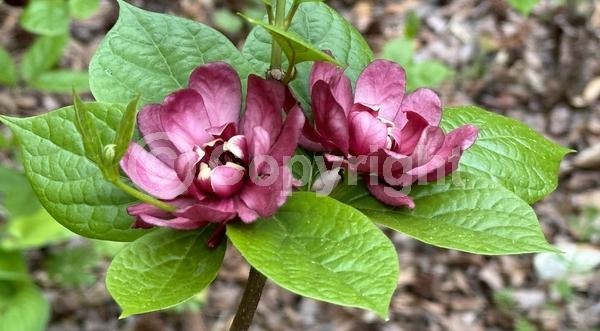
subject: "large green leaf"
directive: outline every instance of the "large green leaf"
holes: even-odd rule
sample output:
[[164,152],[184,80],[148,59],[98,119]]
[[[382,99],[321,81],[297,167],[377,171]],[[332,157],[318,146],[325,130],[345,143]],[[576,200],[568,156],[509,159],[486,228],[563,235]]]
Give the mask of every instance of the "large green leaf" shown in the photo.
[[187,85],[190,73],[199,65],[210,62],[223,61],[232,65],[244,80],[250,71],[248,63],[236,48],[225,36],[208,26],[185,19],[157,13],[148,12],[132,6],[120,0],[120,15],[116,24],[108,34],[98,49],[90,64],[90,85],[92,92],[98,101],[127,103],[140,94],[144,103],[159,103],[166,95]]
[[296,192],[275,216],[249,225],[238,223],[228,225],[227,233],[231,241],[252,266],[279,285],[298,294],[320,300],[342,305],[369,309],[386,319],[391,297],[395,289],[398,275],[398,261],[393,244],[368,218],[353,208],[327,197],[317,197],[314,193]]
[[484,177],[480,177],[467,173],[458,172],[433,184],[414,186],[410,194],[417,207],[413,210],[402,208],[392,208],[377,201],[362,185],[351,186],[338,186],[333,194],[334,197],[355,207],[374,221],[426,243],[441,247],[479,254],[496,255],[557,251],[545,239],[533,209],[516,195]]
[[447,108],[444,112],[442,125],[445,130],[450,130],[466,124],[473,124],[481,130],[475,145],[466,152],[461,159],[459,170],[479,176],[483,176],[496,181],[515,193],[527,202],[532,203],[543,198],[556,189],[560,162],[569,150],[550,141],[521,122],[489,112],[479,108],[470,106]]
[[[84,236],[99,239],[119,241],[130,241],[143,234],[144,230],[130,229],[133,219],[127,215],[126,209],[134,200],[105,180],[96,165],[86,158],[80,136],[75,126],[75,113],[73,107],[68,107],[35,117],[20,119],[0,116],[0,120],[11,128],[21,147],[25,172],[42,204],[55,219],[70,230]],[[125,106],[116,104],[89,103],[89,109],[94,118],[104,144],[112,143]]]
[[[373,54],[368,45],[360,33],[336,11],[325,4],[320,2],[302,4],[298,10],[289,30],[300,36],[315,48],[332,52],[335,59],[343,65],[347,66],[346,73],[354,83],[360,73],[373,59]],[[272,38],[270,34],[261,27],[256,27],[251,32],[246,41],[242,52],[256,72],[263,73],[267,71],[270,63]],[[297,65],[298,72],[297,77],[291,84],[293,91],[303,104],[305,111],[309,112],[310,99],[308,89],[309,75],[312,67],[312,63],[307,62]]]
[[69,27],[69,5],[66,0],[31,0],[26,7],[21,17],[21,25],[28,31],[36,34],[47,35],[56,35],[67,34]]
[[58,36],[43,36],[38,38],[26,52],[21,63],[21,74],[24,80],[29,81],[34,80],[37,76],[50,69],[58,62],[68,41],[68,35],[60,35]]
[[21,331],[42,331],[46,329],[46,324],[50,316],[50,306],[38,288],[33,284],[29,282],[0,282],[0,330]]
[[0,85],[14,86],[17,82],[16,64],[15,63],[11,56],[4,47],[0,46]]
[[147,235],[126,246],[114,259],[107,273],[107,288],[123,310],[122,317],[168,308],[185,301],[198,293],[214,280],[223,261],[226,245],[222,244],[217,249],[209,249],[207,245],[213,227],[206,227],[200,230],[192,231],[177,231],[166,229],[162,229]]

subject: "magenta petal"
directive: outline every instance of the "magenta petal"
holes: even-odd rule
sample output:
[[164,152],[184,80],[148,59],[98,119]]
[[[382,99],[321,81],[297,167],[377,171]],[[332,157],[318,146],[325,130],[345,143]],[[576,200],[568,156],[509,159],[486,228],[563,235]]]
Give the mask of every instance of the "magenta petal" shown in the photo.
[[174,198],[183,193],[186,189],[183,183],[179,179],[175,171],[151,154],[135,143],[131,143],[127,151],[120,164],[123,170],[136,185],[148,193],[160,199],[169,200]]
[[203,201],[180,211],[176,212],[177,216],[183,217],[203,222],[219,223],[228,221],[232,219],[236,216],[236,212],[234,203],[232,199],[222,199],[218,200]]
[[298,144],[299,137],[305,121],[305,117],[300,107],[295,106],[288,114],[283,126],[282,132],[281,133],[273,145],[269,154],[277,161],[278,165],[282,165],[287,162],[290,157],[294,154]]
[[178,177],[185,187],[189,188],[192,184],[196,177],[196,172],[198,164],[201,160],[203,155],[198,154],[200,153],[204,154],[202,150],[197,150],[180,154],[175,163],[175,170],[178,176]]
[[405,155],[411,155],[413,152],[422,134],[423,130],[428,127],[428,123],[423,117],[418,114],[414,112],[406,112],[407,120],[405,126],[401,129],[398,143],[395,152]]
[[262,217],[269,217],[275,214],[279,207],[283,205],[291,193],[292,185],[292,176],[287,165],[279,168],[270,175],[259,178],[253,180],[244,187],[240,193],[240,198],[249,208],[253,210]]
[[194,89],[184,89],[173,93],[165,98],[163,106],[163,110],[160,117],[165,130],[172,143],[178,148],[180,152],[186,152],[192,150],[195,146],[199,146],[213,139],[212,135],[206,132],[206,129],[214,126],[210,121],[202,97]]
[[136,222],[136,227],[146,228],[153,226],[161,227],[170,228],[178,230],[192,230],[200,228],[206,226],[209,222],[200,220],[184,218],[185,217],[177,217],[170,219],[163,219],[149,215],[141,215],[138,222]]
[[241,135],[237,135],[232,137],[227,141],[223,144],[224,151],[232,153],[236,157],[242,161],[247,162],[249,157],[247,140],[245,136]]
[[265,165],[268,161],[269,153],[271,147],[270,143],[271,141],[270,134],[266,130],[261,127],[256,127],[254,130],[254,134],[253,145],[249,146],[249,149],[251,153],[250,174],[251,177],[260,175]]
[[219,139],[227,140],[234,136],[235,135],[237,131],[236,124],[233,122],[229,122],[220,126],[213,127],[206,129],[206,132],[213,136],[215,139]]
[[257,212],[248,207],[241,199],[237,199],[236,204],[236,210],[238,214],[239,217],[243,222],[248,224],[253,222],[259,218],[260,216]]
[[212,171],[210,181],[213,192],[222,198],[228,198],[237,192],[244,184],[243,180],[245,173],[245,169],[242,167],[236,164],[228,162],[226,165],[215,167]]
[[[282,112],[286,94],[286,88],[279,82],[275,80],[266,80],[254,75],[250,75],[248,79],[248,89],[246,103],[246,112],[245,112],[242,126],[243,130],[242,132],[247,138],[250,145],[253,145],[254,131],[255,127],[260,127],[270,134],[270,139],[273,139],[279,135],[282,125]],[[273,141],[269,141],[269,146],[272,145]]]
[[447,135],[442,148],[438,151],[437,156],[445,160],[444,164],[436,169],[431,171],[427,176],[427,179],[431,181],[444,177],[456,170],[459,164],[460,158],[465,150],[472,146],[477,138],[479,132],[478,128],[471,125],[466,125],[452,131]]
[[350,133],[350,153],[356,156],[370,154],[386,146],[387,132],[387,126],[382,122],[368,112],[364,111],[360,112],[352,112],[349,117]]
[[417,113],[427,120],[430,126],[438,126],[441,120],[442,114],[442,104],[438,95],[432,90],[425,88],[420,88],[405,97],[402,103],[401,110],[404,112],[412,111]]
[[150,152],[166,164],[172,166],[174,161],[179,153],[177,149],[170,140],[163,127],[160,117],[163,110],[162,105],[151,104],[145,106],[139,111],[137,119],[139,129],[141,134],[149,148]]
[[312,93],[312,101],[313,113],[315,120],[315,125],[319,134],[340,150],[344,154],[348,154],[349,144],[349,133],[347,116],[341,106],[337,103],[330,90],[328,85],[323,81],[319,81],[313,86]]
[[406,206],[412,209],[416,206],[415,205],[411,197],[403,192],[396,190],[391,187],[380,184],[369,184],[368,188],[372,195],[380,201],[388,205],[398,207]]
[[413,167],[417,167],[422,165],[426,163],[433,158],[433,157],[439,150],[443,146],[445,139],[445,135],[442,129],[436,126],[428,126],[423,132],[418,143],[415,148],[412,155]]
[[241,84],[240,79],[236,71],[229,65],[223,62],[216,62],[199,66],[191,75],[189,81],[189,87],[197,91],[202,97],[212,126],[217,127],[229,123],[238,123],[241,107]]
[[353,102],[352,87],[350,79],[344,74],[344,69],[326,62],[316,62],[313,66],[310,78],[310,83],[309,90],[312,90],[313,86],[320,80],[326,82],[329,86],[334,97],[337,102],[342,108],[347,116],[348,115],[352,107]]
[[379,116],[390,121],[393,121],[401,107],[402,101],[404,97],[406,84],[406,77],[404,69],[399,64],[384,60],[376,60],[370,64],[361,74],[356,84],[355,98],[354,102],[376,107],[379,108]]

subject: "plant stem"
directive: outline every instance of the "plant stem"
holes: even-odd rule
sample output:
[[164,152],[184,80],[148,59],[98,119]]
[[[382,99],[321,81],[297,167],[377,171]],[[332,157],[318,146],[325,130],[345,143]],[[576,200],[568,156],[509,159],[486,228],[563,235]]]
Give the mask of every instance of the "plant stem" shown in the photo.
[[117,179],[111,182],[120,189],[131,196],[139,200],[152,205],[165,211],[169,212],[173,212],[178,209],[174,206],[159,200],[151,196],[139,191],[132,187],[126,184],[120,179]]
[[252,267],[251,267],[247,283],[237,311],[229,331],[247,331],[251,324],[260,299],[266,281],[266,277]]
[[[282,60],[282,51],[279,45],[273,39],[272,43],[271,64],[271,71],[277,70],[281,70]],[[285,10],[286,4],[286,0],[277,0],[275,14],[275,26],[283,29],[285,26],[286,15]]]
[[294,2],[285,20],[285,22],[284,27],[286,31],[288,30],[297,11],[300,5],[300,3],[295,1]]

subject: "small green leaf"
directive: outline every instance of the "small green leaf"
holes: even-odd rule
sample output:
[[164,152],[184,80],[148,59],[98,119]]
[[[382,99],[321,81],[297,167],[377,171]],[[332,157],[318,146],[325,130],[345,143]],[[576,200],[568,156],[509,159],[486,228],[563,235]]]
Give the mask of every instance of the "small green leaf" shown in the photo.
[[46,325],[50,315],[50,306],[38,288],[33,284],[29,282],[0,282],[0,294],[2,298],[0,301],[0,330],[21,331],[42,331],[46,329]]
[[226,245],[222,244],[217,249],[208,249],[207,242],[214,227],[206,227],[195,231],[176,231],[165,229],[158,230],[139,239],[125,247],[115,258],[108,270],[106,282],[108,290],[123,310],[121,318],[132,315],[155,311],[171,307],[187,300],[197,294],[214,280],[223,261]]
[[21,75],[25,81],[32,81],[39,75],[55,66],[59,60],[68,41],[68,37],[65,35],[61,35],[57,36],[43,36],[38,38],[26,52],[21,63]]
[[421,241],[436,246],[478,254],[493,255],[517,254],[539,252],[557,252],[556,248],[546,242],[533,209],[516,195],[484,177],[478,177],[468,173],[456,172],[452,175],[432,184],[413,186],[410,194],[416,206],[413,211],[406,208],[393,208],[380,203],[361,185],[349,187],[340,185],[332,195],[336,198],[355,207],[374,221]]
[[[25,173],[41,203],[56,220],[75,233],[92,238],[117,241],[131,241],[148,231],[138,229],[130,229],[134,219],[127,215],[126,207],[136,201],[105,180],[99,168],[86,157],[81,138],[75,124],[75,109],[71,106],[35,117],[20,119],[0,116],[0,120],[12,130],[21,148]],[[92,116],[103,145],[114,142],[115,133],[123,114],[125,106],[116,104],[88,103],[86,107]]]
[[10,217],[18,217],[31,215],[41,208],[40,204],[32,190],[31,186],[24,175],[20,172],[0,165],[0,201],[4,206]]
[[522,14],[526,16],[528,15],[539,2],[539,0],[509,0],[509,3]]
[[433,61],[425,61],[421,62],[413,63],[405,67],[407,75],[407,91],[413,91],[419,88],[424,87],[434,88],[439,86],[446,80],[453,75],[453,71],[441,62]]
[[87,72],[83,72],[66,70],[54,70],[41,73],[30,82],[30,85],[34,88],[44,91],[62,93],[70,93],[74,87],[76,92],[89,92],[89,77]]
[[404,29],[404,31],[406,38],[411,39],[412,39],[416,38],[418,34],[421,27],[421,21],[414,11],[410,11],[406,16],[406,21]]
[[69,5],[66,0],[30,0],[21,17],[21,24],[24,29],[35,34],[54,36],[66,34],[69,28]]
[[23,255],[23,253],[19,251],[7,251],[0,248],[0,283],[3,283],[5,281],[24,281],[29,280],[29,276]]
[[240,32],[244,26],[243,22],[240,17],[239,17],[227,9],[219,9],[214,12],[213,17],[213,21],[217,29],[230,34],[234,34]]
[[103,145],[100,140],[92,115],[89,113],[88,106],[81,101],[80,96],[73,92],[73,107],[75,110],[75,125],[80,136],[85,151],[85,155],[89,160],[93,161],[96,165],[100,165],[103,158]]
[[1,241],[1,247],[12,250],[17,249],[26,249],[42,247],[52,243],[63,241],[73,236],[73,233],[62,226],[51,217],[45,209],[40,208],[31,215],[11,218],[6,227],[6,235],[8,237]]
[[[367,43],[360,33],[336,11],[322,2],[305,3],[300,6],[294,18],[289,30],[300,36],[315,49],[331,51],[334,58],[346,68],[345,72],[354,83],[361,72],[373,59],[373,54]],[[256,27],[251,32],[246,41],[242,52],[253,67],[254,72],[264,74],[268,69],[270,64],[272,37],[263,27]],[[310,115],[310,100],[308,88],[309,78],[313,63],[306,62],[296,65],[297,72],[296,79],[290,83],[291,89],[301,102],[305,111]]]
[[16,85],[17,81],[16,65],[11,56],[4,47],[0,46],[0,84],[8,86],[12,86]]
[[262,27],[267,30],[281,48],[288,59],[288,63],[292,63],[296,64],[309,61],[320,61],[332,63],[336,65],[341,66],[336,60],[329,55],[313,46],[296,33],[292,31],[287,31],[259,20],[253,19],[240,14],[243,17],[249,22],[255,25]]
[[137,116],[140,97],[138,97],[131,101],[127,106],[120,123],[116,134],[114,143],[115,147],[115,153],[114,162],[117,163],[119,162],[126,152],[131,141],[133,137],[136,126],[136,120]]
[[71,16],[80,19],[85,19],[91,16],[98,8],[100,4],[100,0],[69,0],[69,7]]
[[194,69],[202,64],[219,61],[227,62],[235,68],[244,82],[250,71],[248,63],[233,44],[219,32],[205,25],[189,20],[173,16],[149,12],[135,7],[123,1],[119,1],[120,7],[119,19],[98,48],[90,64],[90,86],[93,94],[97,101],[126,103],[139,95],[142,96],[142,105],[149,103],[160,103],[167,94],[187,86],[189,76]]
[[341,305],[369,309],[386,319],[391,297],[395,289],[399,270],[397,257],[393,244],[368,218],[353,208],[327,197],[317,197],[314,193],[296,192],[276,215],[268,219],[260,220],[250,225],[239,223],[228,224],[227,234],[231,241],[251,265],[280,286],[300,295]]
[[[413,40],[401,37],[402,38],[397,38],[386,43],[383,47],[381,57],[388,60],[393,61],[401,65],[405,68],[413,63],[414,44]],[[407,78],[411,79],[413,77],[410,76]]]
[[533,203],[543,198],[556,189],[557,185],[560,162],[570,150],[552,142],[519,121],[495,114],[476,107],[468,106],[464,107],[454,107],[445,109],[442,122],[443,129],[448,131],[466,124],[476,125],[481,131],[475,145],[464,154],[460,161],[460,171],[486,177],[501,184],[529,203]]

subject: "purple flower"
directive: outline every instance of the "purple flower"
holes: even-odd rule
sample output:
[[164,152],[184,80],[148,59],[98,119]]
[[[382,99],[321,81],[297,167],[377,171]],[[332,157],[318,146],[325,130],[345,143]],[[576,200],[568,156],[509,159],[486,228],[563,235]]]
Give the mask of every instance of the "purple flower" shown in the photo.
[[393,188],[407,188],[417,181],[434,181],[456,170],[461,154],[475,142],[479,130],[474,126],[466,125],[451,132],[446,135],[439,126],[442,114],[441,102],[436,93],[428,89],[419,89],[405,96],[406,79],[404,69],[399,65],[385,60],[375,60],[364,70],[357,81],[354,96],[349,78],[344,75],[343,69],[327,63],[315,63],[310,80],[314,127],[306,123],[300,141],[301,146],[317,152],[324,152],[327,160],[371,177],[368,184],[370,192],[381,201],[389,205],[414,207],[414,202],[407,194]]
[[180,229],[194,229],[210,223],[224,223],[237,217],[250,224],[258,218],[272,216],[287,199],[292,186],[292,177],[287,162],[295,150],[305,117],[298,106],[294,107],[284,120],[282,114],[287,89],[278,81],[262,79],[253,75],[249,76],[245,112],[241,119],[242,96],[240,78],[230,66],[224,63],[212,63],[198,67],[191,75],[188,88],[179,90],[167,96],[162,104],[147,105],[138,114],[138,126],[149,151],[133,142],[121,162],[122,169],[136,185],[151,195],[177,207],[176,212],[168,213],[144,202],[128,208],[129,214],[136,217],[136,227],[162,226]]

